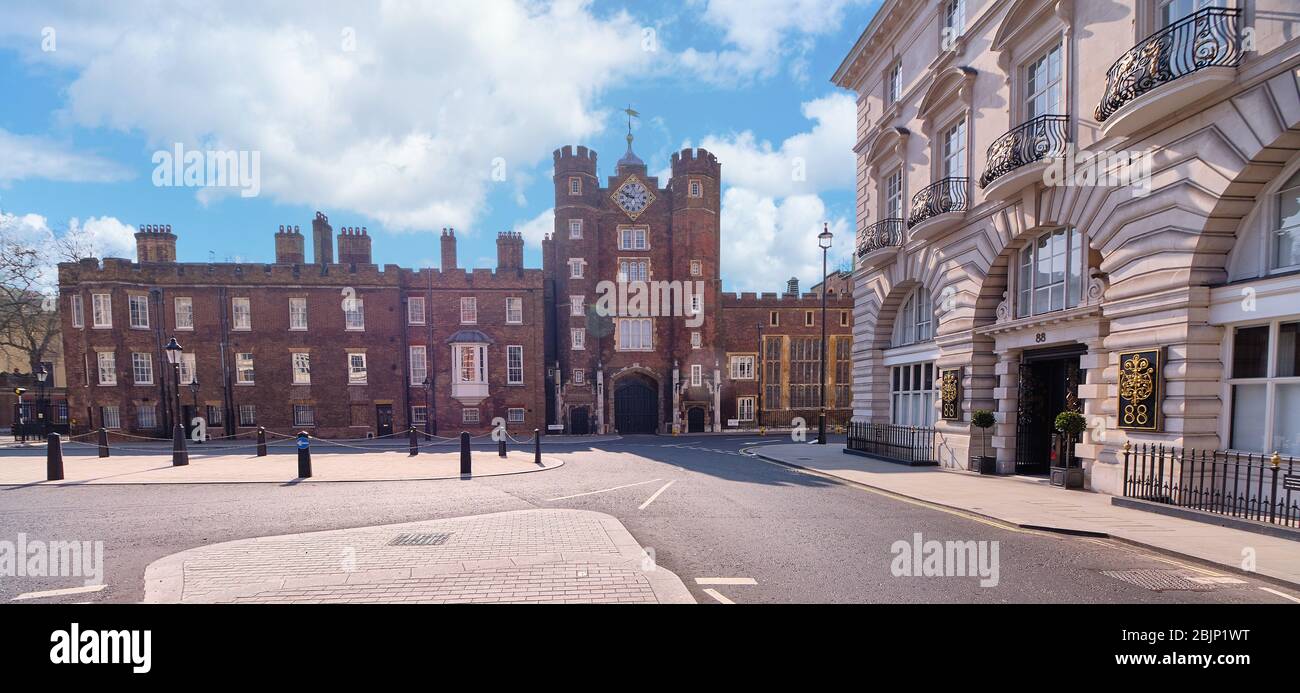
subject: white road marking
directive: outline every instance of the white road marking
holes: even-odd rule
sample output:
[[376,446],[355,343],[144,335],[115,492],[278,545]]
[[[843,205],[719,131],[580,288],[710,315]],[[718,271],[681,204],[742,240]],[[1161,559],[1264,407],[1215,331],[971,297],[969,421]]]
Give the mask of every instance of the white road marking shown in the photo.
[[703,591],[720,603],[725,604],[734,604],[734,602],[713,589],[704,589]]
[[1296,603],[1300,603],[1300,599],[1277,590],[1261,586],[1259,589],[1284,598]]
[[75,594],[80,594],[100,591],[106,588],[107,584],[99,584],[73,588],[59,589],[43,591],[23,593],[13,598],[13,601],[42,598]]
[[662,480],[659,478],[649,480],[610,488],[609,488],[572,495],[548,499],[548,502],[568,499],[608,492],[655,482]]
[[655,500],[661,494],[671,486],[676,481],[674,480],[668,482],[660,488],[642,504],[638,508],[639,510],[643,510]]
[[1208,576],[1206,577],[1188,577],[1189,580],[1200,584],[1243,584],[1247,581],[1227,576]]
[[715,578],[695,578],[698,585],[756,585],[757,581],[752,578],[739,577],[734,578],[713,577]]

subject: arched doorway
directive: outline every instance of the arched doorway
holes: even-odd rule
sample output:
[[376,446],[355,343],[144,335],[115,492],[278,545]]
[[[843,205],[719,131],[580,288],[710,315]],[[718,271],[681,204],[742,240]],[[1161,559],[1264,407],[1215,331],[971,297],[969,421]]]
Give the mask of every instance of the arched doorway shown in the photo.
[[590,433],[589,415],[589,411],[587,407],[575,407],[570,412],[570,433],[573,435],[586,435]]
[[619,434],[656,433],[658,425],[658,392],[650,380],[636,376],[621,378],[617,383],[614,391],[615,427]]
[[687,413],[688,425],[688,432],[695,433],[700,433],[705,431],[705,411],[703,407],[696,406],[690,408]]

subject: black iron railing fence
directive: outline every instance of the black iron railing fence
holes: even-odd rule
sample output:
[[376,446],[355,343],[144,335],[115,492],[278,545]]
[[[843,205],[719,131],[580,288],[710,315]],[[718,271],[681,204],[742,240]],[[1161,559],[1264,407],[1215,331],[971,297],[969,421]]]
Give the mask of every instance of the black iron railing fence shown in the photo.
[[967,189],[970,179],[963,177],[948,177],[934,183],[919,192],[913,197],[909,225],[913,226],[938,215],[950,212],[967,211]]
[[1107,72],[1107,88],[1095,112],[1098,121],[1103,122],[1125,105],[1143,94],[1164,84],[1209,67],[1233,67],[1240,62],[1242,55],[1239,27],[1240,8],[1216,8],[1203,9],[1149,36],[1119,58]]
[[1048,158],[1060,157],[1066,154],[1069,141],[1068,125],[1069,117],[1065,115],[1043,115],[1027,121],[999,137],[987,150],[986,169],[979,180],[979,186],[984,189],[994,180],[1022,166]]
[[867,227],[861,235],[857,250],[858,257],[863,256],[873,251],[888,247],[900,247],[905,243],[906,235],[906,228],[904,220],[900,218],[889,218]]
[[912,464],[937,464],[935,450],[935,432],[933,428],[901,426],[888,424],[877,424],[861,422],[850,422],[848,428],[847,449],[894,461]]
[[1194,450],[1146,444],[1133,447],[1126,444],[1123,453],[1123,496],[1223,515],[1260,521],[1291,527],[1300,526],[1300,464],[1295,457],[1219,451]]

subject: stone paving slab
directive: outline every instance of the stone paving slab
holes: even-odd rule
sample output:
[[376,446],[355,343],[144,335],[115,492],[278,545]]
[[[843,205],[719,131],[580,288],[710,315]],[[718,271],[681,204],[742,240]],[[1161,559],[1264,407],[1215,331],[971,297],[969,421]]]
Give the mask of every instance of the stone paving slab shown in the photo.
[[[360,451],[347,454],[313,454],[311,479],[297,481],[297,454],[275,454],[262,457],[246,454],[214,454],[191,452],[189,466],[172,467],[170,455],[115,455],[109,458],[64,456],[64,481],[46,481],[46,461],[44,456],[0,457],[0,485],[171,484],[216,483],[308,483],[350,481],[418,480],[460,478],[459,452],[422,452],[413,458],[405,451]],[[474,450],[472,460],[474,477],[543,471],[561,466],[564,462],[552,456],[542,455],[542,465],[537,465],[531,452],[509,451],[506,458],[500,458],[495,451]]]
[[[1016,477],[987,476],[935,467],[910,467],[856,455],[844,454],[842,445],[781,444],[752,448],[756,456],[915,499],[988,517],[1022,527],[1098,534],[1219,565],[1236,572],[1248,572],[1294,586],[1300,586],[1300,544],[1294,541],[1196,521],[1114,506],[1109,495],[1050,486],[1045,480]],[[1253,571],[1244,571],[1243,560],[1252,553],[1255,563]]]
[[[695,603],[692,596],[676,574],[654,564],[618,520],[601,512],[561,509],[538,509],[429,521],[247,539],[197,548],[160,559],[145,569],[145,603],[319,603],[324,602],[509,603]],[[396,537],[414,534],[444,535],[440,544],[394,545]]]

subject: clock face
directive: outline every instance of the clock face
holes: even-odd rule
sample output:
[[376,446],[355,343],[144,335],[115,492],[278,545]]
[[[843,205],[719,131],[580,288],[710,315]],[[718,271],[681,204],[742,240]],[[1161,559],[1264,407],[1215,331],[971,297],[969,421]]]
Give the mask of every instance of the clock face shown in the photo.
[[632,177],[616,190],[612,196],[616,204],[634,220],[655,198],[645,185],[634,177]]

